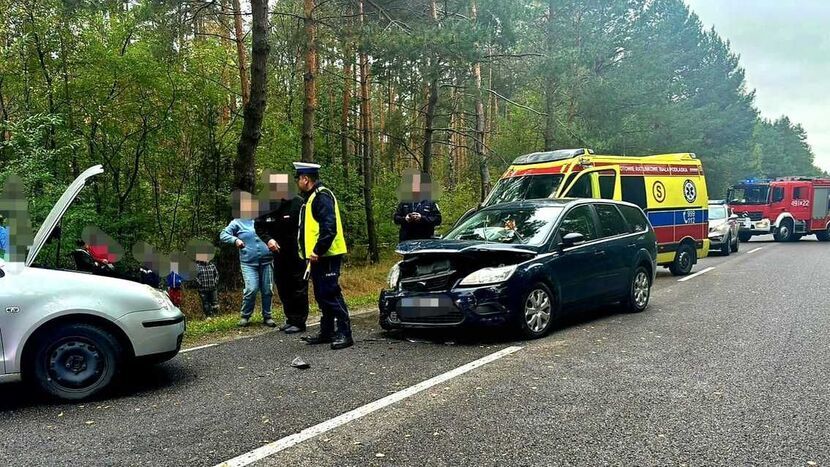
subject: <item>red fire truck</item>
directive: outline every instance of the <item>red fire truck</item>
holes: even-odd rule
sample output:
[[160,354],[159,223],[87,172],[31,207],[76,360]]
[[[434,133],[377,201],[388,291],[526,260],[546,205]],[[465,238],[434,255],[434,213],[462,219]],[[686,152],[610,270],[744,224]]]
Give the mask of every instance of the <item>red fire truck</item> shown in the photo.
[[773,234],[776,241],[796,241],[805,235],[815,234],[819,241],[830,241],[830,179],[798,177],[789,177],[770,180],[747,180],[731,187],[728,191],[727,197],[729,205],[738,218],[740,240],[745,243],[754,235]]

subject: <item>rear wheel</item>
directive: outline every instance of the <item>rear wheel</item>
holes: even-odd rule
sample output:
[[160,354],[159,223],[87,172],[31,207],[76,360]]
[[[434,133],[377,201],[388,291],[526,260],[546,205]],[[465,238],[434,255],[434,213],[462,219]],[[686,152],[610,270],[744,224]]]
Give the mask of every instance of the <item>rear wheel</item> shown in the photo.
[[740,240],[739,236],[736,236],[733,240],[733,242],[731,246],[730,244],[731,252],[738,252],[741,240]]
[[555,298],[549,287],[543,283],[537,283],[531,287],[529,292],[526,294],[522,303],[522,309],[519,318],[519,329],[524,337],[530,339],[535,339],[544,336],[551,329],[553,321],[555,309]]
[[35,345],[32,369],[33,382],[45,393],[63,399],[76,400],[88,398],[102,391],[108,387],[120,369],[123,359],[123,348],[114,336],[100,327],[87,324],[78,323],[62,325],[51,330],[39,338]]
[[788,219],[783,221],[774,234],[774,239],[779,242],[787,242],[792,241],[794,236],[793,229],[793,223]]
[[626,311],[635,313],[644,311],[648,305],[650,297],[650,291],[652,283],[652,277],[648,270],[642,266],[638,266],[632,275],[628,298],[624,303]]
[[740,242],[747,242],[751,239],[752,235],[751,233],[745,232],[739,232],[738,239],[739,237]]
[[685,243],[680,245],[680,246],[676,252],[675,259],[669,267],[672,274],[676,276],[688,275],[691,271],[696,261],[696,251],[689,243]]
[[823,242],[830,241],[830,226],[828,226],[828,228],[824,231],[816,232],[816,236],[818,241]]

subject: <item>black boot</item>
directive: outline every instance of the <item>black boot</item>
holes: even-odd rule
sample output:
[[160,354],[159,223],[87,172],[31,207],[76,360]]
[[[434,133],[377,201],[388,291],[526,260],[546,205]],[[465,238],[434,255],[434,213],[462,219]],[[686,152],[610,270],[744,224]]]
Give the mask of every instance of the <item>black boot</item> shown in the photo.
[[341,335],[339,335],[331,342],[331,349],[334,350],[344,349],[352,346],[354,343],[352,338]]
[[329,343],[333,342],[333,338],[330,336],[320,334],[312,336],[305,336],[300,339],[305,342],[309,345],[313,345]]

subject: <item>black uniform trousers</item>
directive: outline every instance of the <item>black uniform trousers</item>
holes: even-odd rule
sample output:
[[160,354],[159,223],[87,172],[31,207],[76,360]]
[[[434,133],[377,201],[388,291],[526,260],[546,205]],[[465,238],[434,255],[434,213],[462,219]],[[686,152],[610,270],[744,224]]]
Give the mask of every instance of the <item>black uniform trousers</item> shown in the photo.
[[315,298],[321,311],[320,336],[332,337],[337,334],[347,338],[351,338],[351,329],[349,313],[339,283],[339,279],[342,262],[342,255],[335,256],[324,256],[319,258],[318,262],[311,265],[311,277],[314,287]]
[[282,304],[287,324],[305,329],[309,312],[308,283],[304,278],[305,268],[305,262],[298,257],[290,258],[283,258],[280,254],[276,254],[274,266],[274,280],[280,300]]

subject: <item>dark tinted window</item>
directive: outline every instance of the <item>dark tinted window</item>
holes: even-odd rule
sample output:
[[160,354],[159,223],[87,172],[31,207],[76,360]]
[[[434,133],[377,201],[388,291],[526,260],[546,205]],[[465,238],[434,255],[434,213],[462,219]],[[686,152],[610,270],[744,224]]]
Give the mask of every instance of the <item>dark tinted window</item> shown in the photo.
[[642,211],[636,208],[629,206],[622,205],[618,207],[627,221],[633,232],[641,232],[647,230],[648,226],[648,222]]
[[629,233],[628,226],[620,213],[614,205],[598,204],[595,207],[600,223],[600,227],[601,237],[610,237]]
[[614,186],[615,182],[615,175],[613,171],[609,171],[609,173],[603,172],[599,174],[600,197],[603,199],[613,199]]
[[784,192],[783,187],[775,187],[773,191],[773,197],[772,202],[779,202],[783,200],[784,196]]
[[529,177],[527,192],[525,199],[534,199],[549,198],[558,188],[563,176],[561,175],[538,175]]
[[486,205],[489,206],[501,203],[526,199],[530,199],[547,198],[555,192],[564,176],[557,174],[544,174],[542,175],[533,175],[503,178],[494,187]]
[[647,209],[647,204],[644,177],[640,176],[625,176],[621,178],[622,200],[630,203],[635,204],[643,209]]
[[575,183],[565,195],[565,197],[580,198],[589,198],[593,197],[592,192],[591,185],[591,181],[590,174],[586,174],[578,177]]
[[559,229],[559,237],[560,239],[570,233],[579,233],[583,235],[586,240],[592,240],[596,238],[593,214],[590,207],[586,205],[577,207],[569,211],[563,219]]

